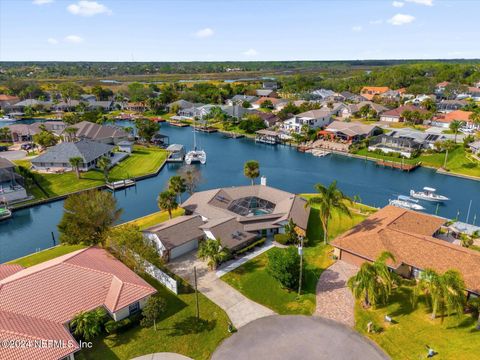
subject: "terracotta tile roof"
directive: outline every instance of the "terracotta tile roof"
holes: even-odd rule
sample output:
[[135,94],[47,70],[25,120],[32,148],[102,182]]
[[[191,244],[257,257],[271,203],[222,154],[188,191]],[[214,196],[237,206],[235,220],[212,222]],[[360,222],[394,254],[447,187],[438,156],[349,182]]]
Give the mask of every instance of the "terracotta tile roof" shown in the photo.
[[374,96],[377,95],[384,93],[390,90],[389,87],[380,87],[370,86],[366,86],[362,88],[360,93],[361,95],[369,100],[373,99]]
[[[24,338],[65,339],[73,340],[64,326],[80,311],[87,311],[103,306],[111,313],[119,310],[156,292],[151,286],[127,267],[103,249],[91,247],[68,254],[16,272],[0,281],[0,333],[15,334]],[[8,358],[29,359],[55,359],[60,358],[76,350],[75,346],[64,353],[58,353],[50,349],[37,349],[34,356],[29,351],[19,352],[8,350]],[[2,316],[9,320],[2,322]],[[62,337],[62,327],[66,333]]]
[[470,117],[472,113],[472,112],[469,111],[458,110],[450,112],[443,117],[445,122],[451,122],[455,120],[467,122],[471,122]]
[[12,96],[4,94],[0,94],[0,101],[6,101],[21,100],[16,96]]
[[[0,264],[0,280],[1,280],[14,274],[15,273],[24,269],[24,267],[20,265],[16,264]],[[4,158],[0,158],[0,168],[2,168],[1,163],[1,162]]]
[[430,268],[440,272],[444,272],[450,269],[455,269],[461,272],[468,289],[473,292],[480,293],[480,253],[433,237],[434,233],[445,223],[445,219],[401,209],[391,206],[387,206],[371,216],[348,232],[333,241],[332,245],[366,259],[373,261],[384,251],[390,251],[395,257],[395,263],[390,262],[391,267],[397,268],[401,263],[420,269]]

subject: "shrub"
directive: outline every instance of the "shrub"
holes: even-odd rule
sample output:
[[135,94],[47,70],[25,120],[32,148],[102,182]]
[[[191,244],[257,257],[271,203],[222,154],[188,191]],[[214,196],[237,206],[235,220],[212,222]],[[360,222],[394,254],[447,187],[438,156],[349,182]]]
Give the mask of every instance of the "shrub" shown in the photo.
[[117,334],[117,333],[125,331],[137,325],[139,322],[141,318],[141,313],[137,313],[119,321],[116,321],[112,319],[105,323],[105,329],[108,334]]
[[240,255],[252,250],[257,246],[259,246],[265,243],[266,239],[267,238],[263,238],[241,249],[236,252],[236,255]]
[[289,237],[285,234],[275,234],[274,236],[274,240],[278,243],[284,245],[286,245],[289,241]]
[[267,270],[271,276],[281,283],[284,288],[294,289],[298,286],[300,257],[295,247],[288,247],[290,248],[283,249],[275,248],[268,252],[268,261]]

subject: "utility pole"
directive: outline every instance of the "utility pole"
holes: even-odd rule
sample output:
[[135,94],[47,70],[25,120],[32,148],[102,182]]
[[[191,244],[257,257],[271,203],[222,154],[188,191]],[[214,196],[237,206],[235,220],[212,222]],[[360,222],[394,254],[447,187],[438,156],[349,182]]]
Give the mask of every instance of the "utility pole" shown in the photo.
[[300,245],[298,249],[298,252],[300,256],[300,271],[299,281],[298,296],[302,295],[301,294],[302,279],[303,259],[303,249],[304,239],[302,235],[300,238]]
[[194,283],[195,291],[196,309],[196,315],[197,321],[199,318],[199,304],[198,297],[197,280],[197,276],[196,267],[194,267]]

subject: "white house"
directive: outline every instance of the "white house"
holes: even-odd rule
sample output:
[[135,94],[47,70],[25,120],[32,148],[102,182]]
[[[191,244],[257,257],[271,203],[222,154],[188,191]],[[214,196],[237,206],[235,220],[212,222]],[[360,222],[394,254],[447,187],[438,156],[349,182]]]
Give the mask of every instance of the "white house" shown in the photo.
[[284,129],[293,132],[300,133],[302,126],[306,125],[314,129],[320,128],[329,125],[332,121],[332,111],[326,107],[321,109],[313,110],[308,111],[298,114],[291,118],[285,121],[283,124]]

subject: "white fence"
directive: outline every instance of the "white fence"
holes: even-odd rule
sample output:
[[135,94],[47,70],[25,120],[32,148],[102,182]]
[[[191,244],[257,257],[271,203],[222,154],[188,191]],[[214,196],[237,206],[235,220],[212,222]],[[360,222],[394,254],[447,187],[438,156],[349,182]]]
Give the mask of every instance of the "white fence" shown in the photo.
[[144,265],[144,269],[145,273],[146,273],[153,277],[166,287],[173,292],[178,295],[178,292],[177,281],[161,270],[157,267],[147,261],[145,261]]

